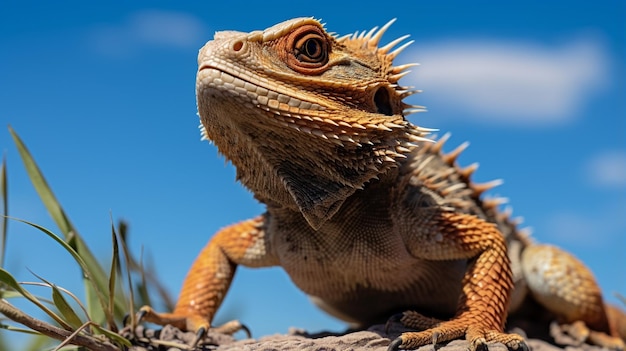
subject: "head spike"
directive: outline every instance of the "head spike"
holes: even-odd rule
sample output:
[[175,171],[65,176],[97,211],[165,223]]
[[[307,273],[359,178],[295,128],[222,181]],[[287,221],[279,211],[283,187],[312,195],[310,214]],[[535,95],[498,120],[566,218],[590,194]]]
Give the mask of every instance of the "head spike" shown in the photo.
[[469,186],[471,187],[473,191],[473,195],[476,197],[480,197],[481,194],[493,188],[502,184],[504,182],[500,179],[496,179],[488,182],[482,183],[473,183]]
[[387,30],[396,20],[396,18],[392,19],[388,22],[382,27],[369,39],[369,43],[370,47],[377,47],[382,37]]
[[419,142],[433,142],[433,140],[424,137],[411,134],[409,134],[408,137],[410,141]]
[[409,153],[411,150],[405,147],[399,145],[395,147],[395,150],[399,153]]
[[337,38],[338,43],[339,42],[342,42],[350,39],[352,35],[351,34],[347,34]]
[[483,200],[483,206],[488,209],[494,209],[501,205],[508,203],[510,201],[506,198],[502,197],[497,197],[495,198],[487,198]]
[[437,132],[440,130],[436,128],[432,128],[420,127],[416,126],[416,128],[419,132],[428,133]]
[[205,129],[204,125],[200,124],[199,127],[201,135],[201,139],[199,140],[203,141],[206,140],[210,140],[207,133],[206,128]]
[[524,217],[520,216],[516,217],[511,219],[511,223],[516,226],[518,226],[524,222]]
[[474,163],[472,164],[459,170],[459,174],[466,180],[468,180],[474,172],[478,169],[479,165],[478,163]]
[[451,136],[451,133],[447,132],[442,137],[438,139],[434,145],[432,145],[431,149],[432,151],[437,153],[441,152],[441,150],[443,146]]
[[399,90],[398,92],[400,95],[402,99],[415,94],[421,93],[421,90],[411,89],[413,90]]
[[[420,109],[425,109],[425,106],[420,105],[416,105],[412,104],[410,105],[406,105],[408,109],[409,108]],[[418,92],[422,92],[420,91],[422,90],[418,91]]]
[[441,195],[446,196],[458,190],[464,189],[466,186],[466,184],[464,183],[456,183],[454,184],[449,186],[445,188],[440,190]]
[[383,123],[386,127],[393,128],[405,128],[405,125],[402,125],[391,122],[385,122]]
[[403,51],[409,46],[414,43],[414,40],[412,40],[408,42],[399,47],[392,52],[387,55],[389,57],[393,60],[394,59]]
[[409,35],[404,35],[394,40],[382,47],[378,49],[378,51],[386,54],[390,50],[401,42],[411,36]]
[[418,63],[409,63],[407,64],[406,64],[395,66],[391,68],[390,73],[395,74],[402,72],[412,67],[416,67],[421,65]]
[[532,235],[532,231],[533,231],[531,227],[525,227],[517,230],[518,235],[518,239],[526,246],[529,246],[535,243],[533,238]]
[[397,82],[403,77],[412,72],[409,70],[398,73],[388,76],[388,80],[392,83],[396,83]]
[[501,214],[508,220],[511,216],[513,212],[513,210],[511,206],[507,206]]
[[446,154],[442,155],[442,159],[449,165],[453,165],[457,159],[460,154],[469,146],[469,142],[466,141],[457,147],[457,148],[450,152]]
[[374,26],[365,36],[365,39],[369,42],[374,34],[378,29],[378,26]]
[[423,108],[411,108],[403,111],[403,115],[406,116],[417,113],[426,112],[427,110]]

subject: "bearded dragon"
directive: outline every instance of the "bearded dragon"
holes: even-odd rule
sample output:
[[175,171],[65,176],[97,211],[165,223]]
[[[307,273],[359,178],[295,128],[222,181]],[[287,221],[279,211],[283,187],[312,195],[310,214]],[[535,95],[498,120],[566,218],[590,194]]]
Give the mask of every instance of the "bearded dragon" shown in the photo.
[[619,350],[625,346],[618,336],[617,310],[606,308],[592,274],[576,258],[554,247],[535,245],[505,213],[499,211],[499,199],[486,199],[481,195],[497,183],[476,184],[470,179],[477,166],[459,167],[456,160],[466,144],[447,154],[441,151],[447,136],[433,143],[427,136],[431,130],[410,123],[407,116],[424,108],[404,103],[405,98],[417,92],[398,83],[413,64],[393,66],[393,61],[409,43],[406,35],[380,47],[379,41],[393,20],[381,28],[341,37],[330,34],[313,18],[294,18],[261,31],[245,32],[221,31],[199,51],[196,91],[203,138],[211,140],[237,169],[237,177],[267,209],[262,215],[222,229],[214,235],[190,269],[173,313],[158,313],[145,305],[139,315],[145,320],[205,334],[229,287],[237,266],[259,267],[282,266],[294,283],[325,311],[361,327],[395,316],[406,326],[420,331],[407,332],[390,342],[389,350],[410,349],[429,343],[435,344],[466,337],[472,350],[494,343],[503,343],[510,349],[529,349],[521,335],[503,332],[509,307],[514,310],[527,298],[526,290],[564,323],[582,323],[583,334],[592,342]]

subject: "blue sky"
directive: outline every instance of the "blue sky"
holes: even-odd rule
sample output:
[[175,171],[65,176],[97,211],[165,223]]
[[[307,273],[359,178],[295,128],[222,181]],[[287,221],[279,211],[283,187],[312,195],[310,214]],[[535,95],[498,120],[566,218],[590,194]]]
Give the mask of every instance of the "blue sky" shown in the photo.
[[[522,216],[538,241],[557,244],[575,253],[593,269],[609,301],[617,302],[613,292],[626,293],[626,65],[626,5],[621,1],[490,2],[430,1],[355,6],[347,2],[275,2],[271,6],[245,1],[230,6],[207,2],[179,3],[155,1],[111,2],[2,2],[0,8],[0,147],[8,160],[10,215],[55,228],[27,178],[6,127],[9,123],[24,139],[75,225],[104,260],[110,253],[110,218],[129,220],[132,249],[144,249],[175,296],[192,261],[214,232],[225,225],[257,215],[264,209],[234,178],[234,169],[206,142],[200,142],[194,92],[197,50],[218,30],[258,30],[298,15],[322,18],[329,30],[343,35],[381,25],[393,18],[399,18],[384,37],[388,41],[407,33],[416,42],[399,57],[399,62],[421,62],[403,82],[425,90],[409,102],[426,105],[430,112],[411,117],[414,123],[452,133],[449,149],[468,139],[472,145],[459,160],[463,165],[479,161],[478,182],[501,177],[505,183],[491,193],[509,198],[515,215]],[[249,325],[256,336],[285,331],[290,325],[311,330],[340,330],[345,326],[315,308],[280,269],[239,270],[217,321],[233,315]],[[6,267],[22,280],[36,280],[27,269],[72,290],[80,290],[80,279],[70,258],[48,239],[24,225],[11,222]]]

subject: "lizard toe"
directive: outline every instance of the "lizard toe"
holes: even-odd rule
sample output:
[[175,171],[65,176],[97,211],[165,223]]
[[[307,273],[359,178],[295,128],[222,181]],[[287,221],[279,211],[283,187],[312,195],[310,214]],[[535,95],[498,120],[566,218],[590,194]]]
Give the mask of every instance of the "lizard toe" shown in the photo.
[[399,313],[395,314],[390,317],[389,318],[385,324],[385,329],[384,327],[385,334],[389,334],[389,331],[393,325],[401,322],[402,321],[403,313]]
[[248,338],[251,338],[252,335],[248,327],[237,320],[232,320],[225,323],[220,326],[216,327],[212,327],[212,331],[229,335],[235,334],[237,332],[241,331],[245,332]]
[[625,342],[621,338],[612,336],[603,332],[591,331],[589,337],[588,342],[592,344],[597,345],[610,350],[617,351],[624,351],[626,347]]
[[470,341],[470,345],[469,350],[472,351],[486,351],[488,350],[487,343],[486,339],[481,337],[480,338],[476,338]]
[[509,350],[520,351],[529,351],[529,348],[525,340],[521,335],[513,333],[505,333],[493,330],[491,330],[484,333],[486,342],[489,343],[500,343],[505,345]]
[[[412,329],[421,330],[425,330],[433,328],[437,326],[444,321],[434,318],[425,316],[417,312],[408,310],[400,314],[399,313],[400,321],[404,326]],[[394,318],[394,316],[391,317]]]
[[505,345],[509,350],[522,351],[530,351],[522,336],[515,334],[504,333],[484,326],[473,324],[468,325],[466,320],[460,319],[454,319],[439,324],[435,327],[423,331],[415,332],[406,332],[402,334],[390,344],[389,350],[406,349],[415,349],[423,345],[432,344],[436,347],[438,345],[456,339],[465,338],[469,343],[469,351],[484,351],[488,350],[488,345],[495,343],[500,343]]
[[394,341],[391,346],[397,347],[401,349],[407,349],[412,350],[424,345],[431,344],[435,346],[435,347],[441,343],[460,338],[464,335],[464,331],[459,331],[461,332],[447,330],[440,328],[435,328],[419,332],[406,332],[402,334],[396,339]]
[[169,313],[164,313],[156,312],[151,306],[142,306],[136,314],[136,319],[138,323],[143,322],[148,322],[163,326],[167,325],[171,325],[183,331],[193,331],[195,332],[202,328],[207,330],[211,327],[208,319],[204,316],[197,314],[189,313],[191,314],[177,312]]

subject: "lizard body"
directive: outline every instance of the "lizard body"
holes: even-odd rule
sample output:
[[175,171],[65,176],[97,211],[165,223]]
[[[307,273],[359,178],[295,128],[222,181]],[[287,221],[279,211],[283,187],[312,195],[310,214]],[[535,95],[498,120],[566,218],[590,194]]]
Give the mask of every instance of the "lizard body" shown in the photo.
[[[516,285],[511,308],[521,305],[529,288],[540,302],[566,307],[556,313],[564,323],[583,322],[593,331],[592,342],[617,349],[624,347],[617,333],[620,312],[606,314],[601,294],[590,272],[574,258],[557,249],[537,246],[519,230],[507,214],[498,211],[498,199],[482,199],[481,194],[497,183],[475,184],[470,179],[476,167],[460,168],[455,161],[465,145],[447,154],[441,151],[447,136],[433,144],[425,137],[430,130],[413,125],[405,117],[421,108],[404,103],[403,99],[416,92],[397,83],[411,65],[393,66],[392,62],[408,43],[393,50],[405,37],[379,48],[380,38],[391,23],[369,32],[339,38],[327,33],[319,22],[310,18],[297,18],[254,33],[220,32],[199,51],[196,90],[203,137],[211,140],[237,168],[237,177],[268,210],[258,217],[224,228],[211,239],[188,273],[175,311],[161,315],[144,306],[142,311],[146,320],[192,330],[206,330],[227,291],[237,265],[253,267],[280,266],[315,303],[330,314],[362,326],[389,318],[392,314],[411,309],[400,317],[403,324],[426,331],[403,333],[389,348],[409,348],[466,337],[473,350],[487,343],[501,342],[513,349],[528,348],[520,335],[503,333],[510,297]],[[574,289],[561,288],[574,280],[562,277],[563,267],[570,267],[578,274]],[[513,262],[513,275],[506,247]],[[538,247],[536,255],[529,247]]]

